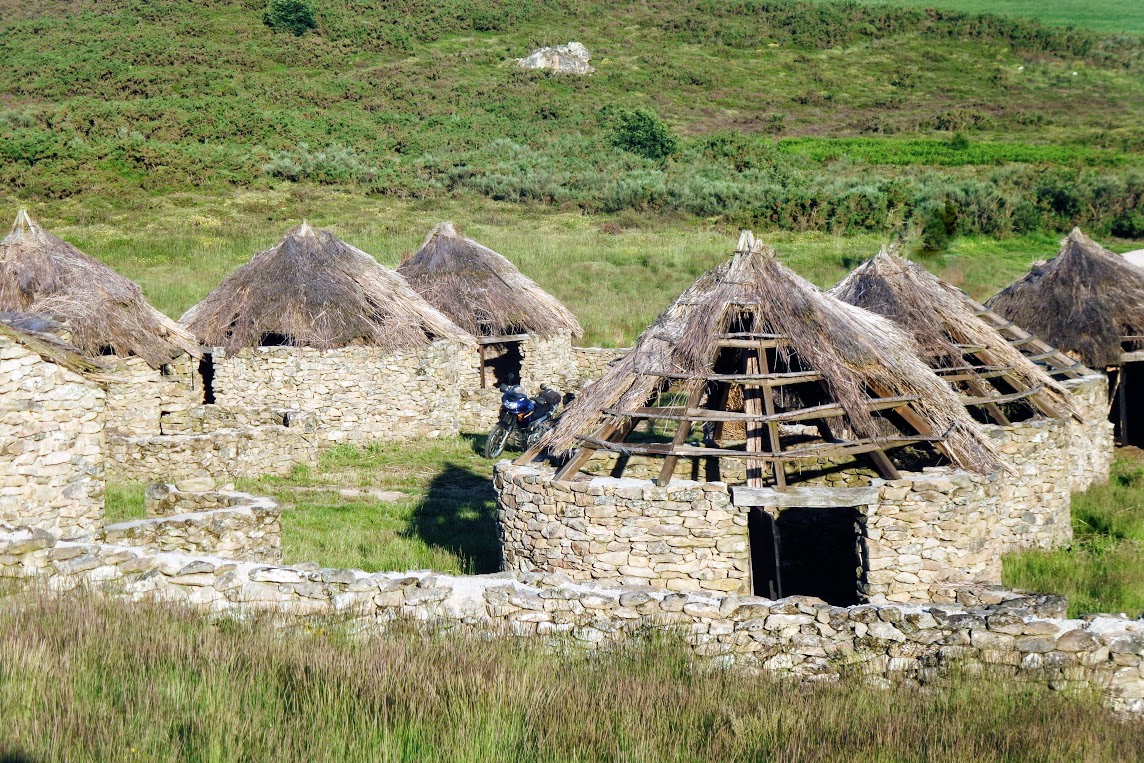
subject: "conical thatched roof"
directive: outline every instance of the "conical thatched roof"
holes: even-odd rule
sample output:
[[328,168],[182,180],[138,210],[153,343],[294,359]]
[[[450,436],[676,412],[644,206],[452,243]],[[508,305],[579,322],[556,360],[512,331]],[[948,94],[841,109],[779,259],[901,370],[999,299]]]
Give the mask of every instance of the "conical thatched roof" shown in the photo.
[[10,233],[0,244],[0,310],[47,314],[67,322],[73,344],[85,354],[94,357],[111,351],[122,357],[136,355],[157,369],[183,353],[197,355],[197,344],[191,335],[148,303],[137,285],[70,244],[42,229],[24,210],[20,210]]
[[[765,421],[775,439],[777,422],[833,419],[819,446],[798,447],[810,459],[842,451],[860,453],[910,442],[931,441],[962,467],[988,473],[1000,464],[996,452],[951,389],[920,360],[914,342],[888,320],[830,297],[777,261],[772,250],[756,243],[746,234],[735,259],[706,273],[641,335],[630,352],[572,403],[544,444],[561,453],[582,444],[627,452],[642,452],[624,444],[602,442],[651,410],[647,406],[668,382],[680,382],[690,402],[685,415],[695,419]],[[719,413],[714,419],[692,408],[703,393],[711,409],[714,396],[702,391],[721,380],[741,385],[747,390],[783,389],[773,415]],[[727,455],[722,451],[677,447],[673,452],[685,455]],[[822,395],[809,406],[796,403],[784,409],[783,398]],[[898,415],[895,424],[881,414],[890,411]],[[791,453],[779,453],[777,460],[791,460]],[[902,419],[910,423],[913,432],[901,428]],[[742,352],[747,357],[732,358],[727,353]]]
[[1084,363],[1095,368],[1116,365],[1122,352],[1144,348],[1144,342],[1136,340],[1121,341],[1126,337],[1144,337],[1144,274],[1121,257],[1105,249],[1074,228],[1064,241],[1058,254],[1052,261],[1035,263],[1030,272],[988,301],[987,305],[998,313],[1061,349],[1079,356]]
[[889,318],[912,335],[930,366],[956,390],[967,404],[983,406],[996,423],[1009,424],[1009,420],[998,405],[1003,402],[1025,402],[1036,412],[1057,418],[1077,413],[1067,392],[994,329],[978,318],[962,293],[922,267],[883,249],[875,257],[856,268],[829,293],[843,301]]
[[580,338],[583,332],[575,316],[559,301],[522,273],[507,259],[498,253],[458,233],[451,222],[444,222],[433,228],[416,254],[402,263],[397,270],[428,302],[474,336],[502,336],[526,333],[546,338],[563,331]]
[[352,345],[374,346],[390,352],[421,347],[443,337],[470,343],[471,338],[418,295],[400,275],[376,262],[370,255],[342,241],[328,231],[314,229],[304,223],[290,230],[273,248],[257,254],[249,263],[240,267],[180,319],[204,344],[233,350],[263,345],[273,336],[276,343],[327,349]]

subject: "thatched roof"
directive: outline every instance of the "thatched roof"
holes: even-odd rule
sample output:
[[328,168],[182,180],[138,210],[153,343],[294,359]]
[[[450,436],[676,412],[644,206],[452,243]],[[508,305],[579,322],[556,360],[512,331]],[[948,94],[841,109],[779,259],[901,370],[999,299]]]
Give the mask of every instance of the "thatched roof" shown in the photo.
[[443,337],[469,343],[471,338],[418,295],[400,275],[376,262],[370,255],[342,241],[326,230],[315,230],[305,223],[289,231],[275,246],[254,256],[250,262],[240,267],[180,319],[204,344],[234,350],[271,343],[328,349],[352,345],[374,346],[390,352],[421,347]]
[[[585,441],[584,434],[610,431],[622,422],[615,412],[644,410],[667,379],[682,379],[690,393],[713,379],[725,378],[714,368],[726,347],[770,346],[776,358],[770,371],[802,371],[811,388],[825,389],[829,400],[841,407],[842,424],[835,432],[879,443],[886,435],[888,421],[873,412],[887,409],[889,401],[908,418],[933,439],[960,466],[982,472],[993,471],[1000,463],[992,446],[948,385],[941,381],[918,356],[914,342],[888,320],[827,295],[777,261],[773,251],[745,236],[746,245],[733,261],[720,265],[703,275],[638,338],[631,351],[580,396],[561,417],[559,425],[542,444],[562,453]],[[768,376],[746,376],[745,385]]]
[[575,316],[559,301],[522,273],[507,259],[495,251],[459,234],[449,221],[432,228],[418,252],[399,266],[398,272],[431,304],[474,336],[501,336],[526,333],[546,337],[565,331],[578,338],[584,333]]
[[75,247],[41,228],[24,210],[20,210],[10,233],[0,244],[0,310],[47,314],[67,322],[73,345],[92,357],[111,352],[121,357],[136,355],[157,369],[183,353],[197,355],[197,344],[191,335],[148,303],[137,285]]
[[829,292],[843,301],[889,318],[912,335],[929,365],[952,385],[969,404],[985,405],[998,423],[1007,424],[1008,420],[996,405],[1000,401],[1023,401],[1031,405],[1033,410],[1052,417],[1079,415],[1066,391],[993,328],[979,318],[962,293],[922,267],[883,248],[875,257],[856,268]]
[[8,312],[0,312],[0,335],[21,345],[45,360],[97,381],[105,381],[109,378],[103,375],[107,368],[100,361],[86,356],[77,348],[57,335],[65,330],[64,326],[47,316],[32,314]]
[[1063,350],[1076,355],[1087,365],[1098,368],[1116,365],[1122,352],[1144,348],[1144,342],[1136,340],[1124,343],[1121,338],[1144,336],[1144,272],[1092,241],[1076,228],[1064,240],[1057,256],[1050,261],[1036,263],[1026,275],[986,302],[991,309]]

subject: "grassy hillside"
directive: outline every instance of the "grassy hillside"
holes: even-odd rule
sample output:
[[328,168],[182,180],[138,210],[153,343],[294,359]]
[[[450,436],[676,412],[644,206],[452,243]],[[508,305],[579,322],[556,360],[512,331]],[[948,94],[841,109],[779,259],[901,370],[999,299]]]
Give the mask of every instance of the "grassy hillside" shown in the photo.
[[[277,179],[339,186],[355,193],[435,199],[476,196],[596,212],[670,213],[795,230],[849,231],[927,229],[936,248],[950,233],[999,235],[1079,224],[1124,236],[1144,236],[1144,218],[1135,210],[1144,194],[1144,39],[1046,27],[1027,20],[838,3],[689,0],[605,3],[594,0],[456,0],[440,3],[315,0],[319,28],[300,37],[265,27],[262,0],[91,0],[39,6],[0,0],[0,187],[27,201],[91,196],[130,208],[144,196],[191,190],[212,195],[233,187],[263,187]],[[536,46],[577,39],[591,48],[598,71],[588,78],[520,72],[510,62]],[[616,146],[626,115],[646,107],[677,138],[662,157]]]
[[[1088,28],[1114,34],[1144,34],[1144,5],[1135,0],[1025,0],[892,0],[892,4],[920,7],[933,7],[969,13],[984,13],[1009,15],[1036,19],[1047,24]],[[870,5],[883,4],[887,0],[860,0]]]

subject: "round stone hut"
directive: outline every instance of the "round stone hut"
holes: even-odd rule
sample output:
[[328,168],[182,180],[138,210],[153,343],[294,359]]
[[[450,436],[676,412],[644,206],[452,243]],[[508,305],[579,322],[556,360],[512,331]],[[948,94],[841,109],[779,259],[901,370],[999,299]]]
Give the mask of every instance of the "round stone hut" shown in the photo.
[[[825,294],[778,262],[773,251],[745,235],[733,260],[706,273],[642,334],[631,351],[569,407],[557,429],[514,464],[499,463],[496,478],[506,567],[515,569],[560,571],[576,579],[608,578],[622,585],[647,585],[681,591],[714,590],[774,596],[806,593],[840,605],[867,600],[931,600],[936,588],[954,583],[999,581],[1001,554],[1014,533],[1041,531],[1035,521],[1011,525],[1007,518],[1016,510],[1035,518],[1040,504],[1019,489],[1025,477],[1008,465],[991,437],[971,417],[952,388],[919,359],[914,341],[890,321]],[[555,454],[559,469],[534,462],[546,449]],[[1066,475],[1058,469],[1036,477],[1039,486]],[[741,440],[723,425],[743,424]]]
[[303,224],[290,230],[278,243],[232,273],[200,303],[189,310],[180,320],[207,348],[203,376],[208,400],[224,408],[298,410],[316,413],[319,435],[325,443],[362,442],[457,434],[460,415],[460,380],[475,346],[471,337],[418,295],[401,276],[376,262],[371,256],[324,231]]
[[97,260],[40,227],[25,210],[20,210],[8,236],[0,244],[0,310],[44,314],[64,323],[69,340],[84,355],[103,358],[109,365],[106,403],[108,434],[121,437],[159,435],[164,419],[202,403],[202,388],[196,377],[198,345],[193,336],[146,301],[139,287]]
[[1144,273],[1119,256],[1095,243],[1078,229],[1074,229],[1064,240],[1057,256],[1051,260],[1036,263],[1029,272],[986,303],[992,311],[1025,328],[1093,368],[1107,371],[1112,402],[1110,418],[1119,444],[1144,445],[1144,346]]
[[[1107,420],[1107,379],[1023,332],[1028,339],[1007,338],[999,330],[983,320],[968,297],[921,266],[884,250],[854,270],[830,292],[841,300],[890,318],[913,337],[923,357],[938,376],[948,382],[971,413],[1005,449],[1011,466],[1036,472],[1043,452],[1054,449],[1073,469],[1072,478],[1040,497],[1044,512],[1056,505],[1052,524],[1064,529],[1070,525],[1071,490],[1084,490],[1094,481],[1106,481],[1113,453],[1112,432]],[[1035,344],[1046,348],[1032,356],[1023,354],[1019,348]],[[1051,368],[1037,365],[1037,360],[1052,364]],[[1063,377],[1058,382],[1050,373]],[[1036,452],[1032,462],[1025,460]]]
[[445,222],[433,227],[418,252],[400,265],[398,271],[420,295],[476,339],[477,345],[462,382],[464,414],[463,427],[485,430],[496,421],[500,394],[497,388],[503,384],[521,384],[533,392],[543,382],[568,392],[578,388],[580,381],[572,340],[583,335],[582,327],[568,308],[524,274],[504,256],[456,231],[452,223]]
[[0,525],[35,528],[68,539],[91,539],[102,528],[105,466],[104,434],[106,397],[102,374],[109,370],[57,336],[63,326],[37,315],[0,313],[0,454]]

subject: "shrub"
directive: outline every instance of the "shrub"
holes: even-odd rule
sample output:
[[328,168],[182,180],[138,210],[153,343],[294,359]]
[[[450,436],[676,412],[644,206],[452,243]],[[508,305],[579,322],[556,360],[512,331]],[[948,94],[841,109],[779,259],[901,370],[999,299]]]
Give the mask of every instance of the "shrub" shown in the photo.
[[304,0],[271,0],[264,14],[264,23],[273,30],[284,30],[292,32],[296,36],[300,36],[310,29],[315,29],[317,25],[316,15],[313,8]]
[[307,143],[300,143],[295,151],[274,152],[270,162],[263,166],[263,171],[273,177],[278,177],[293,181],[308,180],[326,184],[370,180],[376,175],[376,171],[364,163],[351,148],[334,144],[323,150],[311,151]]
[[664,121],[651,109],[641,107],[633,110],[619,110],[615,112],[613,134],[613,142],[617,147],[649,159],[662,159],[675,152],[679,141]]

